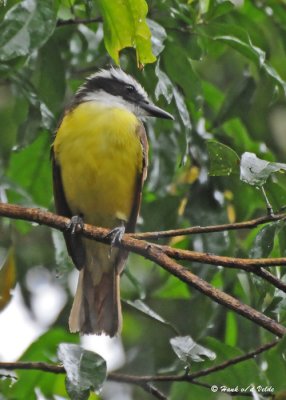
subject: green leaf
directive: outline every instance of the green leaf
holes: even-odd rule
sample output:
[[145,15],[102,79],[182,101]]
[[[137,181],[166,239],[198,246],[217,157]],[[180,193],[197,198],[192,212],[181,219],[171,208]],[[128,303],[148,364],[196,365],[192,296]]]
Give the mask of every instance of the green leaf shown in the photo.
[[[18,380],[13,386],[10,391],[10,397],[19,400],[35,399],[35,387],[39,387],[43,394],[52,398],[56,391],[55,387],[57,383],[54,374],[48,374],[45,372],[37,370],[35,371],[27,371],[21,370],[17,372]],[[54,328],[45,333],[34,341],[21,357],[20,361],[40,361],[49,363],[55,360],[57,347],[62,341],[78,342],[78,336],[68,333],[65,329]],[[59,380],[64,380],[64,376],[58,375]]]
[[245,73],[242,77],[235,82],[226,94],[225,98],[217,115],[214,122],[214,126],[219,126],[225,121],[238,114],[243,112],[243,110],[247,111],[250,107],[254,91],[256,86],[253,77],[252,77]]
[[66,390],[69,395],[71,400],[88,400],[88,399],[90,395],[90,390],[88,389],[81,389],[75,384],[74,384],[66,377],[65,383],[66,385]]
[[8,61],[20,56],[27,56],[33,51],[41,47],[48,39],[52,34],[56,25],[56,12],[53,0],[24,0],[12,7],[6,14],[3,21],[0,26],[0,61]]
[[213,361],[216,357],[216,354],[212,351],[198,344],[189,336],[178,336],[170,339],[170,343],[174,351],[180,360],[189,364],[192,362],[190,361],[201,362],[207,358]]
[[11,297],[11,291],[15,285],[16,277],[16,273],[15,256],[14,249],[11,247],[8,251],[7,255],[3,263],[4,264],[0,264],[0,310],[4,309],[10,301]]
[[[21,116],[19,121],[18,126],[18,147],[25,146],[31,143],[39,133],[39,128],[44,128],[53,131],[55,128],[55,120],[53,115],[44,102],[41,101],[34,87],[24,74],[20,73],[11,75],[11,79],[13,83],[13,89],[17,92],[19,97],[22,101],[17,105],[18,117]],[[23,99],[29,103],[28,108],[28,116],[26,112],[26,105],[23,106]],[[22,115],[24,110],[25,115]]]
[[192,126],[192,125],[187,107],[185,103],[184,98],[177,88],[175,87],[173,90],[175,101],[178,111],[182,121],[185,128],[185,130],[191,130]]
[[233,24],[219,23],[211,23],[209,29],[209,33],[212,40],[219,41],[228,45],[239,51],[242,54],[257,65],[262,66],[265,61],[265,52],[253,44],[247,32],[240,27]]
[[[266,383],[262,374],[261,366],[256,363],[253,358],[237,364],[231,365],[227,368],[215,372],[203,378],[201,378],[204,383],[220,385],[224,385],[230,387],[247,387],[252,384],[258,385],[263,383],[266,387]],[[216,353],[217,357],[214,362],[206,360],[204,364],[204,368],[213,367],[238,356],[245,354],[245,351],[243,351],[237,347],[230,346],[212,337],[208,337],[204,339],[204,345],[208,346]],[[200,364],[191,364],[195,372],[201,369]]]
[[277,172],[281,170],[286,170],[286,164],[265,161],[257,157],[255,153],[246,152],[242,154],[240,165],[240,178],[243,182],[260,187],[264,185],[267,180],[272,173]]
[[169,41],[162,55],[162,59],[164,63],[164,68],[168,75],[171,80],[178,85],[179,85],[188,100],[198,103],[202,92],[201,87],[200,81],[192,66],[191,60],[189,58],[189,53],[183,48],[177,45],[175,38],[169,37]]
[[68,343],[60,343],[58,350],[58,357],[63,364],[67,374],[67,391],[71,397],[72,400],[84,400],[88,398],[89,390],[95,390],[98,394],[101,390],[107,374],[106,363],[102,357],[95,353],[90,351],[84,350],[81,346]]
[[159,322],[169,326],[177,333],[178,333],[177,329],[168,321],[166,320],[149,307],[148,305],[141,300],[138,299],[134,301],[128,300],[124,300],[124,302],[137,310],[138,310],[144,314],[152,319],[154,319]]
[[167,37],[167,35],[166,31],[163,26],[162,26],[155,21],[147,18],[147,22],[151,32],[152,51],[153,53],[156,57],[163,51],[165,47],[164,42]]
[[213,140],[207,140],[207,149],[209,154],[210,162],[210,167],[209,174],[212,176],[228,176],[235,173],[238,173],[239,165],[239,157],[235,151],[229,147],[217,141]]
[[225,343],[230,346],[235,346],[237,342],[238,334],[238,328],[237,319],[235,313],[229,311],[226,316],[226,320],[225,337]]
[[285,361],[286,353],[285,348],[286,350],[286,336],[281,340],[278,345],[267,351],[266,356],[267,365],[266,374],[271,384],[275,389],[275,391],[286,389],[285,379],[286,373],[286,365]]
[[21,361],[34,361],[40,359],[43,361],[50,361],[55,356],[57,348],[60,342],[64,340],[74,342],[78,342],[79,338],[74,335],[69,333],[63,329],[58,328],[54,328],[40,336],[40,337],[33,342],[21,357]]
[[271,252],[273,248],[275,235],[276,233],[277,228],[277,224],[275,223],[271,223],[273,224],[269,224],[262,228],[256,236],[252,247],[250,251],[250,255],[248,255],[252,258],[264,258],[268,257]]
[[51,111],[55,113],[59,111],[61,107],[65,93],[65,71],[63,62],[57,40],[51,39],[39,50],[36,80],[38,91],[38,96]]
[[159,65],[160,61],[161,60],[158,60],[156,66],[155,71],[156,77],[157,75],[158,81],[155,90],[155,96],[157,100],[159,99],[160,95],[164,96],[168,103],[170,103],[173,97],[174,84],[173,86],[173,84],[166,73],[161,70]]
[[234,4],[230,1],[224,1],[222,2],[221,3],[219,2],[214,4],[214,6],[209,9],[205,17],[208,21],[213,20],[222,16],[234,10]]
[[208,32],[211,39],[217,41],[224,43],[230,46],[239,52],[251,61],[254,62],[257,67],[262,69],[271,79],[283,89],[285,95],[286,92],[286,82],[282,79],[278,73],[273,67],[266,63],[266,56],[265,51],[258,47],[253,44],[250,37],[246,31],[235,25],[225,24],[211,23]]
[[210,0],[199,0],[200,11],[202,14],[207,12],[209,8],[210,4]]
[[136,49],[137,60],[138,64],[153,63],[156,59],[152,52],[151,37],[151,33],[146,20],[146,16],[148,11],[148,7],[145,0],[118,0],[114,1],[106,0],[99,0],[100,7],[104,22],[104,38],[106,49],[118,65],[119,63],[119,53],[123,48],[132,47]]
[[[185,382],[176,382],[172,384],[171,389],[170,400],[182,400],[180,399],[189,400],[216,400],[220,399],[217,394],[218,393],[212,393],[211,390],[197,385],[192,385],[191,390],[190,389],[190,384]],[[222,397],[223,400],[225,400],[226,399]],[[229,400],[227,396],[226,400]]]
[[142,299],[146,298],[146,291],[144,286],[140,280],[139,281],[135,274],[131,273],[130,268],[129,270],[128,265],[124,270],[124,276],[126,276],[135,289],[138,294],[139,298]]
[[183,282],[179,281],[175,276],[170,275],[167,280],[163,285],[163,286],[157,289],[153,294],[154,298],[175,299],[190,299],[190,292],[187,285]]
[[234,118],[230,119],[223,124],[222,127],[218,127],[218,132],[220,132],[222,128],[226,136],[228,141],[231,140],[231,146],[238,150],[236,151],[242,153],[247,149],[248,151],[257,152],[261,149],[261,143],[252,139],[250,131],[249,133],[243,122],[240,118]]
[[[18,185],[19,191],[24,194],[24,189],[29,197],[24,199],[26,203],[29,200],[32,204],[36,204],[48,207],[50,204],[50,200],[52,197],[52,185],[50,159],[50,136],[48,136],[47,132],[43,132],[31,145],[17,152],[12,153],[10,160],[7,176],[13,183]],[[14,199],[16,191],[10,194],[12,202]],[[20,199],[23,200],[23,194]]]

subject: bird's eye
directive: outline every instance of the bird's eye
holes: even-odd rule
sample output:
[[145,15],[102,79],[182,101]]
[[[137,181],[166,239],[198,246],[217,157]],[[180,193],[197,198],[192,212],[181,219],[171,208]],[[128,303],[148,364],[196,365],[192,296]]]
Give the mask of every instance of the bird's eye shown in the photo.
[[133,93],[135,91],[135,87],[132,85],[126,85],[126,91],[129,93]]

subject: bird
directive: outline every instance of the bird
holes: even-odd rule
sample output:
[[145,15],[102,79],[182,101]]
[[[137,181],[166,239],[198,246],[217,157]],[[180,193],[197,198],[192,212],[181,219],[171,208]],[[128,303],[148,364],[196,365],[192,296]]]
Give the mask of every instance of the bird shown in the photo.
[[70,218],[69,228],[64,233],[67,250],[75,266],[79,271],[78,283],[69,319],[69,328],[71,332],[83,334],[103,334],[113,337],[121,332],[122,324],[122,315],[120,297],[120,276],[127,260],[128,252],[117,246],[110,251],[110,246],[81,236],[76,228],[85,223],[109,229],[113,241],[120,241],[124,232],[134,232],[141,202],[143,184],[146,178],[148,163],[148,141],[143,119],[148,116],[166,119],[174,119],[171,114],[155,105],[149,98],[141,84],[118,66],[99,70],[87,78],[79,88],[66,108],[57,128],[51,148],[51,153],[55,209],[58,214]]

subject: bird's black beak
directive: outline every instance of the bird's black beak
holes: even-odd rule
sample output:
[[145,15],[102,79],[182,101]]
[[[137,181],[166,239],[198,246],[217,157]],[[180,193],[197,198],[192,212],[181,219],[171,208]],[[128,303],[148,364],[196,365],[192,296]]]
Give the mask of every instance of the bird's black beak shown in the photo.
[[156,106],[151,102],[142,102],[140,105],[140,106],[146,113],[146,115],[164,119],[169,119],[174,120],[174,118],[171,114]]

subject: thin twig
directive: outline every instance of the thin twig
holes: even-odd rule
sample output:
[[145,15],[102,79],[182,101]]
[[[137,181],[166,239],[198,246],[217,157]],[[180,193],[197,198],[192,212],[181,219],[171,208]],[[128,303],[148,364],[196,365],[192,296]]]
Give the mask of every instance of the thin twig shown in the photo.
[[44,362],[0,362],[0,369],[9,370],[39,370],[44,372],[48,372],[52,373],[57,374],[65,373],[66,372],[64,367],[59,365],[51,364]]
[[192,380],[193,379],[209,375],[210,374],[215,372],[220,371],[229,367],[245,361],[255,357],[260,354],[276,346],[279,342],[279,340],[274,340],[263,345],[254,350],[247,353],[243,355],[235,357],[215,366],[199,371],[193,373],[188,375],[188,378]]
[[148,393],[152,394],[154,397],[160,400],[168,400],[166,396],[157,388],[153,385],[149,383],[137,383],[142,389]]
[[155,232],[149,232],[137,233],[131,235],[137,239],[156,239],[172,237],[187,235],[196,234],[200,234],[217,232],[235,230],[248,229],[252,229],[262,224],[282,220],[286,218],[286,213],[277,213],[279,214],[269,215],[246,221],[229,224],[224,224],[201,227],[203,226],[196,226],[188,228],[170,230]]
[[267,270],[263,269],[265,268],[260,268],[258,269],[254,268],[252,272],[256,275],[262,278],[267,281],[274,286],[285,293],[286,293],[286,283],[285,283]]
[[179,260],[186,260],[214,265],[224,266],[230,268],[239,268],[248,271],[252,272],[254,267],[261,267],[282,266],[286,266],[286,257],[276,258],[238,258],[234,257],[220,256],[208,253],[199,252],[175,248],[169,247],[171,246],[153,244],[153,246],[160,248],[165,254],[174,259]]
[[250,272],[262,278],[272,284],[272,285],[286,293],[286,283],[279,279],[274,275],[261,267],[286,266],[286,258],[271,258],[249,259],[220,256],[207,253],[179,249],[175,249],[169,246],[162,246],[157,246],[165,252],[169,257],[179,260],[187,260],[206,264],[222,266],[229,268],[238,268],[248,272]]
[[[190,374],[172,375],[150,375],[138,376],[114,372],[109,373],[107,379],[118,382],[127,383],[133,383],[168,382],[192,382],[198,378],[203,377],[222,370],[255,357],[260,354],[279,344],[279,339],[265,344],[252,351],[240,356],[235,357],[212,367],[201,370]],[[0,362],[0,369],[7,370],[37,370],[58,374],[66,373],[64,366],[60,365],[51,364],[43,362]]]
[[96,18],[82,19],[71,19],[65,20],[59,19],[57,22],[56,26],[59,27],[69,25],[87,24],[94,23],[103,22],[103,21],[102,17],[94,17]]

